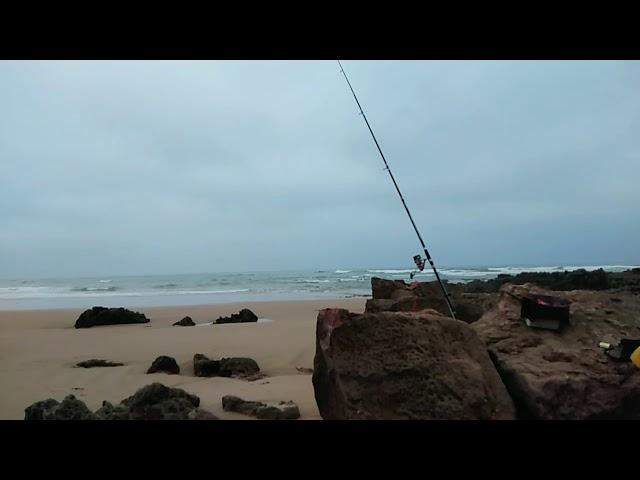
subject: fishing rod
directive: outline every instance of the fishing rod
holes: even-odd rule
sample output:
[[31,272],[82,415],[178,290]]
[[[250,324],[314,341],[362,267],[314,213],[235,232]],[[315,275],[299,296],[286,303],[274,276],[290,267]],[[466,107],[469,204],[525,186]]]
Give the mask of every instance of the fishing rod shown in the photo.
[[[339,59],[338,61],[341,72],[344,76],[346,81],[357,104],[361,114],[380,154],[385,165],[385,169],[388,173],[402,202],[405,210],[409,218],[421,245],[427,260],[428,260],[441,289],[446,301],[452,318],[456,318],[455,314],[456,312],[446,288],[439,275],[437,269],[417,227],[395,179],[367,118],[343,67]],[[420,255],[415,255],[414,261],[421,272],[424,267],[424,260],[421,259]]]

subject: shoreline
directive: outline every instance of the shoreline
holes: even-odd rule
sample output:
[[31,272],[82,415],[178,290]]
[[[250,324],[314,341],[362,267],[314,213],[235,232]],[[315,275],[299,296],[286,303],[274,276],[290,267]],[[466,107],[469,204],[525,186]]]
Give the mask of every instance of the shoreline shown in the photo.
[[[24,409],[35,402],[51,398],[61,401],[66,395],[73,394],[94,411],[101,406],[103,399],[116,404],[144,386],[156,382],[183,389],[200,397],[202,407],[222,419],[251,420],[251,417],[223,411],[221,401],[223,395],[235,395],[247,400],[266,401],[293,401],[300,407],[301,419],[320,419],[310,375],[299,371],[297,367],[312,368],[315,351],[315,329],[318,310],[330,307],[346,308],[352,311],[364,311],[365,298],[326,298],[328,299],[220,303],[182,306],[146,307],[137,309],[151,320],[145,324],[114,325],[75,330],[74,323],[84,308],[73,308],[0,311],[0,351],[3,357],[0,363],[0,383],[4,392],[0,397],[0,419],[24,419]],[[217,377],[209,378],[195,377],[193,371],[193,356],[198,352],[211,358],[232,357],[249,357],[255,360],[266,377],[255,381]],[[258,317],[272,320],[263,322],[214,325],[197,328],[171,325],[186,315],[191,316],[196,324],[204,324],[220,316],[238,312],[242,308],[250,308]],[[148,368],[159,355],[167,355],[175,358],[180,368],[179,375],[145,374]],[[74,364],[92,358],[96,358],[125,363],[122,367],[78,368]]]

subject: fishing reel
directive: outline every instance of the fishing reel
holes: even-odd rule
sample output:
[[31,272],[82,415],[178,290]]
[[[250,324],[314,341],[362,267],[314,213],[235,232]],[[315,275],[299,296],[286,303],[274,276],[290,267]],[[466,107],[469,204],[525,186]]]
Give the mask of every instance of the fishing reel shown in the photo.
[[[423,271],[425,266],[425,260],[418,254],[413,257],[414,262],[416,265],[419,271]],[[416,273],[416,271],[414,271],[410,273],[410,279],[413,279]]]

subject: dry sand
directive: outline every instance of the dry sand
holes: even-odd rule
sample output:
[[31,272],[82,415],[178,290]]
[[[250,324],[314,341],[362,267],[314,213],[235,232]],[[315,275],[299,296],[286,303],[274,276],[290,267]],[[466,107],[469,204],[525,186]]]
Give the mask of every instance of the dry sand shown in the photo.
[[[181,388],[200,397],[201,407],[224,419],[246,419],[250,417],[222,411],[221,397],[230,393],[248,400],[269,401],[292,400],[298,404],[303,419],[320,419],[314,396],[310,373],[300,373],[296,367],[312,368],[315,349],[315,326],[318,309],[330,307],[341,307],[360,312],[364,310],[364,298],[258,302],[172,307],[130,308],[146,314],[151,321],[146,324],[119,325],[77,329],[73,326],[82,309],[0,311],[0,419],[24,419],[24,408],[35,402],[49,398],[60,400],[73,393],[93,410],[99,408],[104,400],[116,403],[145,385],[156,382]],[[213,358],[239,356],[255,358],[266,377],[253,382],[227,378],[198,378],[193,375],[193,356],[197,352]],[[221,315],[228,315],[246,307],[251,309],[261,318],[269,318],[269,322],[181,327],[171,325],[187,314],[198,324],[212,321]],[[180,375],[145,374],[155,357],[165,355],[175,357],[180,367]],[[78,368],[74,364],[92,358],[104,359],[124,363],[122,367]]]

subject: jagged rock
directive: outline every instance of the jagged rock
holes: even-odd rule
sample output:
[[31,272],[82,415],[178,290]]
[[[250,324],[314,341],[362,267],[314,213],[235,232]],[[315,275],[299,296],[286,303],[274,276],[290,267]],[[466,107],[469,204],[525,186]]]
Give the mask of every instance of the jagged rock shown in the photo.
[[55,407],[59,406],[60,402],[54,399],[49,399],[45,400],[36,402],[25,409],[25,420],[44,420],[44,412]]
[[184,318],[179,321],[171,325],[173,326],[194,326],[196,325],[194,321],[189,316],[185,316]]
[[75,324],[75,328],[87,328],[100,325],[130,324],[137,323],[147,323],[150,321],[144,314],[128,310],[124,308],[108,308],[97,306],[87,310],[80,315]]
[[78,400],[74,395],[69,395],[60,403],[53,399],[37,402],[25,409],[25,420],[95,420],[97,418],[82,401]]
[[200,377],[209,377],[220,376],[220,369],[221,361],[217,360],[212,360],[202,354],[195,354],[193,359],[194,365],[194,372],[195,376]]
[[248,377],[259,373],[260,369],[256,361],[250,358],[236,357],[232,357],[230,358],[222,358],[220,361],[220,376],[225,377]]
[[53,399],[37,402],[25,409],[25,420],[171,420],[218,420],[216,416],[209,412],[199,409],[200,399],[196,396],[188,393],[181,389],[167,387],[159,383],[153,383],[138,390],[131,396],[123,400],[116,406],[105,400],[100,408],[93,414],[82,401],[78,400],[72,395],[67,396],[61,403]]
[[293,401],[274,403],[267,403],[252,401],[247,401],[235,396],[227,395],[222,398],[223,410],[229,411],[257,417],[258,419],[273,420],[281,420],[296,419],[300,417],[299,409]]
[[230,315],[229,317],[224,317],[222,316],[215,320],[214,324],[236,323],[257,322],[258,318],[251,310],[244,308],[239,313]]
[[500,288],[499,303],[471,326],[487,344],[490,354],[517,408],[519,417],[538,419],[595,419],[640,418],[640,376],[635,366],[630,363],[618,363],[609,358],[598,346],[601,341],[616,344],[621,338],[640,338],[640,299],[635,295],[578,290],[560,293],[554,290],[553,295],[570,301],[570,325],[560,332],[540,330],[527,327],[520,318],[520,299],[529,293],[550,295],[549,291],[530,284],[519,286],[507,284]]
[[167,387],[159,383],[153,383],[142,388],[133,395],[123,400],[121,404],[129,410],[129,419],[134,420],[188,420],[190,412],[199,407],[200,401],[199,397],[188,393],[181,389]]
[[147,371],[147,374],[161,372],[169,374],[180,374],[180,369],[175,359],[171,357],[165,356],[160,356],[154,360],[154,361]]
[[325,309],[318,313],[313,380],[315,396],[321,415],[324,419],[512,419],[515,415],[513,404],[479,337],[466,323],[443,316],[434,310],[426,310],[419,312],[388,312],[355,314],[343,309]]
[[103,401],[102,407],[95,412],[98,419],[103,420],[129,420],[129,409],[125,406],[121,404],[115,406],[107,401]]
[[123,366],[123,363],[112,362],[107,360],[95,359],[91,359],[89,360],[83,361],[76,364],[77,367],[87,368],[100,367],[110,367]]
[[[376,277],[371,277],[372,299],[367,299],[365,312],[375,313],[385,311],[404,311],[415,312],[427,309],[433,309],[446,316],[450,315],[449,308],[438,282],[415,282],[408,284],[401,280],[389,280]],[[497,295],[488,294],[470,294],[465,292],[465,286],[461,284],[453,284],[447,283],[446,287],[456,310],[456,318],[469,323],[476,321],[495,303]]]

